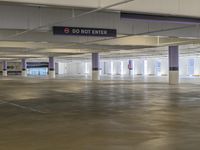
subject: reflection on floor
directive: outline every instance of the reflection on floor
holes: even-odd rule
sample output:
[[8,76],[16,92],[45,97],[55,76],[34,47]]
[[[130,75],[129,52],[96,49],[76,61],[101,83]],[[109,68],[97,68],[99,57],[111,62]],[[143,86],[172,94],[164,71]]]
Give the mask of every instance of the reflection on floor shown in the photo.
[[32,78],[24,79],[20,78],[0,78],[0,150],[161,150],[199,150],[200,144],[200,85],[200,79],[182,79],[182,84],[175,86],[167,85],[167,78],[149,78],[145,81],[139,77],[132,80],[104,80],[95,82],[88,80],[64,80],[60,78],[57,80],[43,80]]

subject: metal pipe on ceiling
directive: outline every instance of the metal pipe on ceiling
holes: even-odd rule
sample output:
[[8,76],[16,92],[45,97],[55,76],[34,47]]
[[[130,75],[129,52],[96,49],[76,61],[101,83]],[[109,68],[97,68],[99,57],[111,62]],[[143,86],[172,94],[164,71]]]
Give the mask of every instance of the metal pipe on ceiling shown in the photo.
[[140,20],[150,22],[163,22],[172,23],[189,24],[198,24],[196,25],[200,24],[200,18],[194,17],[177,16],[169,15],[154,14],[140,13],[133,13],[125,12],[121,12],[120,15],[121,19],[127,19]]

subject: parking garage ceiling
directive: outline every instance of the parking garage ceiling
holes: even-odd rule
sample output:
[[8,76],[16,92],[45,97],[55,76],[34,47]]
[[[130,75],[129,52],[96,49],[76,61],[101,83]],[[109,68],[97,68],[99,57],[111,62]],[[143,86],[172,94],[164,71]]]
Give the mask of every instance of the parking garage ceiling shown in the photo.
[[[189,16],[200,17],[200,8],[199,10],[200,1],[198,0],[133,0],[133,1],[112,7],[108,8],[111,10],[125,11],[140,12],[152,13],[167,14],[185,16]],[[81,0],[81,2],[77,0],[58,0],[54,1],[50,0],[1,0],[1,2],[11,2],[24,4],[33,5],[39,5],[47,7],[48,6],[72,7],[89,8],[98,8],[103,7],[117,3],[122,2],[127,0]]]
[[[189,55],[192,51],[193,54],[200,54],[200,46],[199,48],[200,41],[199,39],[189,38],[167,37],[163,36],[129,35],[118,35],[117,38],[74,37],[65,37],[63,42],[61,37],[56,41],[51,32],[40,32],[33,30],[12,30],[7,30],[3,29],[1,32],[1,37],[3,37],[0,42],[0,56],[2,59],[7,58],[7,59],[18,58],[41,58],[49,56],[55,56],[59,58],[89,58],[92,52],[101,52],[102,56],[106,58],[115,57],[133,57],[156,56],[167,56],[167,50],[166,46],[173,45],[181,45],[181,54],[185,55]],[[3,0],[2,2],[10,2],[34,6],[37,5],[46,7],[51,6],[59,6],[85,8],[91,8],[95,9],[108,7],[109,10],[126,11],[135,11],[156,13],[167,14],[179,15],[184,16],[189,14],[192,16],[197,16],[200,14],[200,10],[198,9],[195,11],[193,10],[198,7],[191,6],[193,7],[192,13],[188,12],[191,9],[186,9],[186,6],[200,4],[200,2],[196,0],[191,0],[189,5],[187,0],[126,0],[83,0],[84,2],[80,3],[79,1],[71,0],[59,0],[55,1],[45,0]],[[16,38],[11,38],[11,40],[6,40],[7,34],[12,35],[18,35],[18,33],[26,33],[25,36],[21,36]],[[34,35],[35,40],[31,40]],[[71,39],[66,42],[66,38]],[[152,5],[155,3],[157,5]]]
[[171,37],[171,38],[167,37],[149,36],[125,36],[123,37],[98,41],[86,43],[62,43],[35,42],[13,41],[0,41],[0,52],[1,58],[23,58],[25,57],[30,58],[34,58],[50,56],[62,57],[63,58],[80,57],[80,55],[88,57],[93,52],[100,52],[106,57],[128,57],[151,56],[162,56],[167,54],[167,50],[165,47],[176,44],[183,46],[180,52],[184,54],[188,54],[192,52],[195,53],[195,51],[199,54],[199,47],[200,39],[178,38]]

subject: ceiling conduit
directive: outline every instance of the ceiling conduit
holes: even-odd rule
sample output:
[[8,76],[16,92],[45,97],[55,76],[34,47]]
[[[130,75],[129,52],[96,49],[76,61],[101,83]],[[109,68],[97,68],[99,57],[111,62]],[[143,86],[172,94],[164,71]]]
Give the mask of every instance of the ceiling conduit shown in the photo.
[[130,19],[146,21],[153,22],[165,22],[172,23],[189,24],[200,24],[200,18],[191,17],[179,16],[165,15],[157,14],[153,14],[137,13],[121,12],[120,15],[121,19]]

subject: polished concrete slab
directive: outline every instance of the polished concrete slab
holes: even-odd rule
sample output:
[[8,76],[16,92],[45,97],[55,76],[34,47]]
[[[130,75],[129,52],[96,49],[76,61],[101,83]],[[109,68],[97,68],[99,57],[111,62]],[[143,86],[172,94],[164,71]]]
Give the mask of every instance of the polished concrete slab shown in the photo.
[[0,78],[0,150],[134,150],[190,150],[198,150],[200,146],[200,79],[182,79],[182,84],[175,86],[168,85],[165,78],[149,79],[145,80],[139,77],[132,80],[106,80],[93,82],[89,80],[70,80],[61,78],[53,80],[29,78]]

